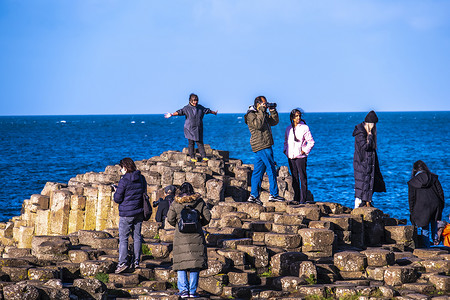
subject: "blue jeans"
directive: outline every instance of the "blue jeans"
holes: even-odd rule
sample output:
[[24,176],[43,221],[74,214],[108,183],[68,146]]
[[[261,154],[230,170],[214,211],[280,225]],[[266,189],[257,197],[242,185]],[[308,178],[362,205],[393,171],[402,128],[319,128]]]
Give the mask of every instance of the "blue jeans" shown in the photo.
[[187,274],[187,270],[178,270],[177,273],[177,285],[180,292],[187,291],[188,291],[190,295],[192,295],[196,292],[198,284],[199,276],[199,271],[197,270],[190,270],[189,273],[189,280]]
[[431,228],[432,240],[434,244],[434,239],[436,238],[437,232],[437,224],[435,221],[431,221],[428,225],[421,227],[421,233],[419,234],[421,245],[421,247],[428,248],[430,247],[430,237],[429,239],[430,231],[430,226],[431,224]]
[[140,260],[142,244],[141,230],[143,219],[143,214],[141,214],[131,217],[120,217],[119,224],[119,264],[128,264],[127,255],[128,257],[128,239],[131,233],[133,234],[134,248],[134,262],[139,262]]
[[258,198],[260,194],[261,186],[264,174],[267,170],[270,186],[270,194],[274,196],[278,196],[279,194],[277,182],[277,178],[275,164],[272,147],[271,147],[255,152],[255,157],[254,168],[251,180],[251,193],[254,197]]

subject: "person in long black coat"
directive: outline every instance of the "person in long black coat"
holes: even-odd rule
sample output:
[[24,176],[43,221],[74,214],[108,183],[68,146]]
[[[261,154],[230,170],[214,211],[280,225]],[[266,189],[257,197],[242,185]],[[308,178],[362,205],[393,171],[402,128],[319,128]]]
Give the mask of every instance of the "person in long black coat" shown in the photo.
[[443,190],[436,174],[431,173],[426,165],[423,161],[419,160],[414,163],[413,167],[412,176],[408,183],[408,193],[411,223],[416,226],[421,228],[421,233],[417,236],[421,237],[421,247],[430,247],[429,230],[431,224],[431,231],[433,240],[437,239],[437,221],[442,220],[442,213],[445,203]]
[[380,170],[377,152],[376,124],[378,121],[378,117],[374,111],[370,111],[365,117],[365,121],[355,126],[353,133],[355,140],[355,149],[353,162],[355,183],[355,207],[366,206],[373,206],[372,201],[373,192],[386,192],[385,184]]
[[189,156],[191,157],[191,161],[196,162],[195,151],[194,152],[195,143],[196,141],[202,160],[207,160],[206,153],[204,148],[203,139],[203,118],[205,114],[212,114],[217,115],[218,111],[213,111],[198,104],[198,96],[194,94],[190,94],[189,99],[189,104],[173,113],[166,113],[164,117],[169,118],[172,116],[185,116],[186,118],[184,126],[184,134],[186,139],[188,139],[188,144]]

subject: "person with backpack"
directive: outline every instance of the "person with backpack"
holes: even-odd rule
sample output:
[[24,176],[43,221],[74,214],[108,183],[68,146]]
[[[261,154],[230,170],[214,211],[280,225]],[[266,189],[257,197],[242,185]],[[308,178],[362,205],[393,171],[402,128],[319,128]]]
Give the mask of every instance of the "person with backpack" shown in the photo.
[[173,246],[173,264],[172,269],[177,271],[178,280],[177,281],[179,291],[178,295],[182,298],[198,298],[197,289],[200,270],[207,268],[207,253],[205,237],[202,228],[210,222],[211,214],[205,202],[198,193],[194,193],[194,189],[190,183],[184,182],[180,187],[176,194],[175,199],[169,209],[167,220],[169,224],[175,227],[175,232]]
[[117,187],[113,186],[114,192],[114,201],[119,204],[119,263],[115,273],[117,274],[126,270],[131,266],[128,262],[128,237],[133,233],[134,249],[134,259],[131,267],[136,269],[139,265],[142,245],[141,229],[144,218],[144,194],[147,190],[147,184],[145,178],[137,168],[134,162],[131,158],[126,157],[119,162],[120,170],[123,175],[119,182]]

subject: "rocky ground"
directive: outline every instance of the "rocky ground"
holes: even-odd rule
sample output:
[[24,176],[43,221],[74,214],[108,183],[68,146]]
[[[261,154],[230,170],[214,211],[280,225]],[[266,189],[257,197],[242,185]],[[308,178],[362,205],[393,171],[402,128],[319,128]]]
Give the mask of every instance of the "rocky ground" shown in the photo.
[[[365,299],[373,298],[396,299],[446,299],[450,291],[450,252],[445,248],[417,249],[414,226],[407,226],[405,221],[391,218],[376,208],[359,208],[353,210],[336,203],[314,201],[311,194],[309,204],[299,205],[268,202],[268,192],[263,192],[261,198],[265,206],[243,202],[248,195],[248,186],[253,166],[242,164],[241,160],[229,159],[227,152],[208,149],[211,160],[207,162],[191,163],[185,153],[170,151],[149,160],[138,162],[138,166],[146,176],[152,201],[157,200],[164,186],[189,181],[212,207],[212,221],[205,229],[208,251],[208,268],[200,273],[199,290],[202,296],[214,299]],[[143,256],[139,268],[120,274],[114,274],[118,258],[117,208],[106,191],[109,184],[118,181],[118,166],[108,166],[104,172],[78,175],[66,184],[48,183],[41,194],[24,201],[24,210],[21,216],[0,225],[1,258],[0,263],[0,294],[7,299],[176,299],[176,272],[171,270],[172,246],[174,230],[167,224],[163,230],[161,224],[153,221],[144,222],[142,232],[144,237]],[[281,168],[278,179],[282,195],[291,200],[290,176],[286,168]],[[89,202],[95,201],[95,213],[89,210]],[[266,178],[262,188],[269,189]],[[46,214],[45,221],[38,218]]]

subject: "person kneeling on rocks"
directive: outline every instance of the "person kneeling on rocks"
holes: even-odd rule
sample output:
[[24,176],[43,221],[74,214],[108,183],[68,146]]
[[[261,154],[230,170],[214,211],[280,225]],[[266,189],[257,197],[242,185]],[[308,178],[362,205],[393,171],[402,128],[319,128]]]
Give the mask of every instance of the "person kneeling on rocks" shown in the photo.
[[178,278],[177,283],[179,291],[178,295],[182,298],[195,298],[200,296],[196,293],[200,270],[207,268],[207,251],[205,238],[202,227],[208,224],[211,218],[211,214],[205,202],[198,193],[194,193],[193,187],[189,182],[183,183],[178,191],[174,201],[170,207],[167,217],[168,223],[175,227],[175,231],[173,245],[173,264],[172,269],[177,271]]

